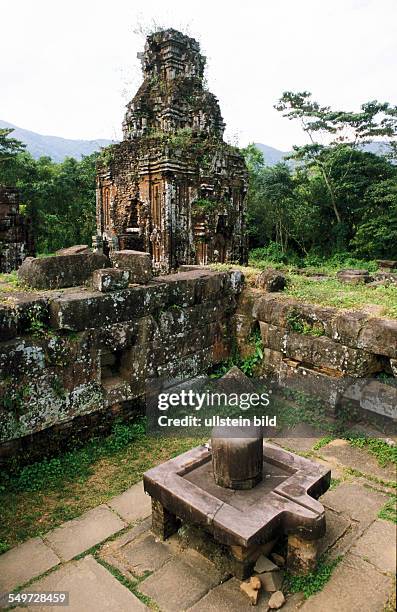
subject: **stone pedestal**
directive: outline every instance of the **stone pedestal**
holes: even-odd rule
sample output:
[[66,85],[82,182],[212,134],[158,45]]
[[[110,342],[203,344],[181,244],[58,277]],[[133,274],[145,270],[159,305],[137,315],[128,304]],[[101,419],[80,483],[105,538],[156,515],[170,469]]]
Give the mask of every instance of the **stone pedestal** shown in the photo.
[[305,575],[316,570],[318,551],[318,540],[307,540],[295,535],[289,534],[288,539],[287,566],[290,572],[295,575]]
[[161,540],[165,540],[175,533],[178,530],[179,522],[176,516],[171,513],[158,501],[152,498],[152,530],[155,536]]

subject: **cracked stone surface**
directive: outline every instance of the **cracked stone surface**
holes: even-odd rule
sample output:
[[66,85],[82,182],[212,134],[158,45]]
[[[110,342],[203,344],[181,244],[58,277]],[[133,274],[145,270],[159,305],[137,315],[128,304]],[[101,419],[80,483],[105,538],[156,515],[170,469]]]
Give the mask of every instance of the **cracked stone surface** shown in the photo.
[[332,509],[337,512],[351,518],[360,523],[363,528],[369,525],[376,517],[378,512],[388,499],[388,496],[356,482],[343,482],[334,489],[327,491],[320,499],[321,503],[325,506]]
[[42,574],[56,565],[61,561],[52,549],[46,545],[41,538],[37,537],[29,540],[5,553],[0,556],[0,591],[7,591],[24,584],[34,577]]
[[172,560],[140,584],[140,591],[155,600],[163,612],[175,612],[175,610],[184,610],[192,606],[197,602],[211,589],[220,583],[221,575],[216,571],[215,566],[201,555],[193,551],[186,551],[177,558]]
[[45,539],[62,560],[67,561],[89,549],[127,526],[117,515],[104,505],[101,505],[87,512],[80,517],[67,522],[46,534]]
[[344,440],[334,440],[319,450],[320,455],[327,459],[334,460],[345,467],[352,468],[373,477],[391,481],[395,481],[395,468],[392,466],[380,466],[376,458],[364,450],[350,445],[348,441]]
[[382,520],[377,520],[372,524],[352,548],[353,553],[367,560],[377,567],[380,571],[394,573],[396,566],[396,525],[388,521]]
[[[66,608],[68,612],[95,612],[99,611],[142,612],[148,609],[133,593],[124,586],[90,555],[78,561],[68,563],[37,582],[33,588],[37,591],[69,591],[69,604]],[[49,612],[59,610],[59,606],[55,607],[49,606],[36,606],[20,609],[29,610],[33,612]]]
[[132,523],[150,516],[151,512],[151,500],[149,496],[144,493],[142,482],[141,482],[134,485],[126,491],[110,500],[107,505],[111,508],[124,520],[129,523]]
[[392,578],[377,571],[371,564],[352,554],[348,554],[334,571],[331,579],[325,586],[323,590],[309,598],[299,609],[303,612],[339,612],[343,611],[356,612],[379,612],[383,611],[393,586]]

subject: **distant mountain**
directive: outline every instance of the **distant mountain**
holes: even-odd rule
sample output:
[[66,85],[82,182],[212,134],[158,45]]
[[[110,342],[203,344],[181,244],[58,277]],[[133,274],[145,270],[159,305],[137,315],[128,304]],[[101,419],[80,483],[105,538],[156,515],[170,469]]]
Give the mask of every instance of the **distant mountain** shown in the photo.
[[[10,128],[14,130],[11,136],[24,143],[33,157],[37,159],[41,156],[49,156],[56,162],[61,162],[67,157],[72,157],[79,159],[84,155],[88,155],[105,147],[115,141],[105,139],[89,140],[81,140],[67,139],[55,136],[42,135],[28,130],[23,129],[0,119],[0,128]],[[263,153],[266,164],[272,166],[283,160],[284,156],[289,153],[286,151],[282,151],[273,147],[260,143],[255,143],[255,146]],[[387,148],[387,144],[376,141],[364,146],[364,150],[377,154],[383,154]],[[288,162],[291,166],[294,164],[290,161]]]
[[[272,166],[279,162],[283,161],[284,156],[288,154],[288,151],[282,151],[272,147],[265,145],[261,143],[254,143],[257,148],[263,153],[264,158],[267,165]],[[388,152],[389,146],[387,143],[380,141],[375,141],[361,146],[363,150],[377,155],[384,155]],[[290,160],[286,160],[289,165],[293,167],[294,163]]]
[[254,143],[257,148],[261,151],[264,157],[265,161],[267,165],[272,166],[283,160],[283,157],[289,152],[282,151],[264,144],[260,143]]
[[84,155],[88,155],[112,143],[113,141],[104,139],[90,140],[81,140],[67,139],[55,136],[42,135],[31,131],[20,128],[10,123],[0,120],[0,128],[10,128],[14,130],[11,136],[26,144],[28,152],[30,152],[33,157],[37,159],[41,156],[49,156],[56,162],[61,162],[67,157],[72,157],[79,159]]

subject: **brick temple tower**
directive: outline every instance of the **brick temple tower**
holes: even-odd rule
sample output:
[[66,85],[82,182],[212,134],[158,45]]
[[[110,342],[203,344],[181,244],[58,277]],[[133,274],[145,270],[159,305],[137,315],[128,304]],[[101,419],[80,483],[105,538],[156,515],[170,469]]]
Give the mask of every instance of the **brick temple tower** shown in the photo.
[[244,160],[239,151],[223,141],[224,124],[217,99],[205,88],[203,80],[205,61],[197,41],[172,29],[148,35],[143,54],[137,54],[141,60],[144,80],[132,101],[128,104],[123,126],[123,141],[104,150],[98,165],[97,186],[97,244],[103,243],[105,249],[130,249],[151,252],[154,268],[162,272],[168,272],[182,264],[204,264],[212,262],[247,262],[247,245],[245,227],[245,197],[247,189],[247,172]]
[[30,221],[20,213],[19,206],[19,193],[17,189],[0,185],[0,272],[7,273],[17,269],[28,255],[34,255],[34,246]]

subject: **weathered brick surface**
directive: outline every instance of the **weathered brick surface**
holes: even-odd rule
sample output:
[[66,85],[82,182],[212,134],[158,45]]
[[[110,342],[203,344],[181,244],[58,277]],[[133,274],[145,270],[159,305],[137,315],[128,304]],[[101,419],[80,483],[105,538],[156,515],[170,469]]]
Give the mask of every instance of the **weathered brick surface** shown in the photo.
[[106,256],[98,253],[84,252],[68,255],[58,255],[53,257],[33,258],[26,258],[18,271],[18,276],[21,281],[33,288],[42,289],[50,289],[80,286],[90,279],[93,271],[100,268],[105,268],[109,266],[109,261]]
[[[241,289],[242,280],[241,273],[212,272],[207,269],[189,271],[156,279],[149,284],[104,293],[81,288],[43,293],[44,298],[25,293],[26,301],[12,311],[6,310],[9,337],[21,331],[21,336],[11,338],[0,343],[0,439],[4,444],[0,452],[5,457],[13,453],[11,441],[15,441],[14,452],[27,445],[19,445],[18,440],[68,423],[72,420],[112,409],[119,415],[119,407],[144,397],[147,380],[158,377],[187,377],[206,372],[209,367],[230,356],[233,339],[232,319],[236,306],[236,296]],[[107,274],[102,269],[97,275]]]

